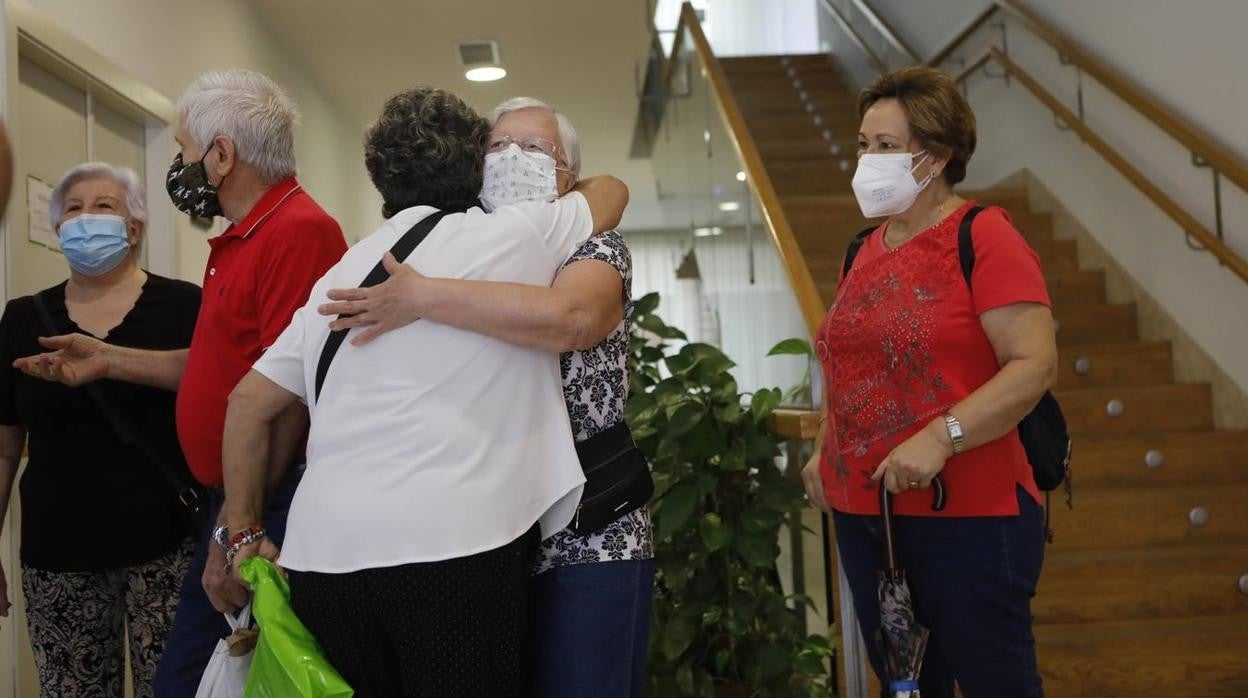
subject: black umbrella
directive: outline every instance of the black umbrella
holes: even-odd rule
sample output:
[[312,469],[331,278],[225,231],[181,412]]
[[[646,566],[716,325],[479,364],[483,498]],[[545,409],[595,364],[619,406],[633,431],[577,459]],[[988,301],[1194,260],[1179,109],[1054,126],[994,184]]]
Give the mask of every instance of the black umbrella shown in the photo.
[[[883,656],[888,679],[886,695],[892,698],[920,698],[918,679],[929,634],[929,630],[918,622],[911,593],[904,570],[899,567],[896,558],[890,494],[881,482],[879,487],[881,516],[883,524],[886,568],[879,573],[878,597],[881,616],[881,625],[875,639]],[[945,507],[945,495],[943,481],[938,477],[931,482],[934,492],[932,509],[937,512]]]

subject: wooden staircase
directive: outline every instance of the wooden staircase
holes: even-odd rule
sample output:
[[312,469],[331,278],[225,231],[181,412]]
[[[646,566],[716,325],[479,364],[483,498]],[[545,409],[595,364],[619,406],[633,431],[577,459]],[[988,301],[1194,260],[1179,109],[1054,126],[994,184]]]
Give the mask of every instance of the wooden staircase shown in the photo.
[[[1033,605],[1041,666],[1048,696],[1248,696],[1248,597],[1236,587],[1240,576],[1248,573],[1248,433],[1214,430],[1210,386],[1175,383],[1170,343],[1139,341],[1135,306],[1107,304],[1104,271],[1079,269],[1075,242],[1053,238],[1050,214],[1031,211],[1025,190],[1002,189],[963,194],[1005,208],[1041,257],[1053,299],[1061,359],[1058,395],[1074,432],[1075,510],[1067,511],[1054,493],[1055,543],[1049,547],[1039,591]],[[831,304],[842,253],[851,237],[865,227],[849,188],[855,164],[857,121],[856,96],[826,55],[729,58],[720,61],[825,304]],[[1188,520],[1199,506],[1209,515],[1200,526]]]

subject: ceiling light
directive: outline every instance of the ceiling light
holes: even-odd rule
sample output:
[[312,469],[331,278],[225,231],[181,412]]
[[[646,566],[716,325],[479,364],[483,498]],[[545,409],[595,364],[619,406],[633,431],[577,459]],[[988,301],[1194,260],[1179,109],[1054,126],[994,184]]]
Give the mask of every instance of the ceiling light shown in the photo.
[[718,206],[719,210],[723,212],[734,212],[740,210],[740,204],[735,201],[723,201]]
[[493,81],[501,79],[506,76],[506,71],[501,66],[501,60],[497,42],[489,40],[461,42],[456,46],[460,62],[466,69],[465,77],[470,81],[479,82]]
[[737,181],[742,182],[746,181],[746,175],[744,171],[739,171],[736,175]]
[[716,226],[714,227],[705,227],[695,228],[693,232],[695,237],[708,237],[721,235],[723,231],[720,227]]
[[482,66],[472,68],[466,71],[465,76],[469,81],[480,82],[484,82],[500,80],[506,76],[506,70],[499,66]]

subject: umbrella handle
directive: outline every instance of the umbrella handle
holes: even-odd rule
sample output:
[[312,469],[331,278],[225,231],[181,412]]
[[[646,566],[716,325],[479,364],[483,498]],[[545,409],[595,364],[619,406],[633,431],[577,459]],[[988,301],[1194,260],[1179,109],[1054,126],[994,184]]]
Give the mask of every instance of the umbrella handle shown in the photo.
[[931,485],[933,492],[933,501],[931,507],[932,511],[942,511],[945,507],[947,503],[946,494],[946,490],[942,476],[938,475],[931,481]]
[[[881,481],[878,488],[880,501],[880,510],[883,528],[885,552],[887,567],[890,571],[898,569],[896,561],[896,556],[891,503],[892,496]],[[946,489],[941,476],[937,475],[931,482],[933,493],[932,511],[942,511],[947,503]]]

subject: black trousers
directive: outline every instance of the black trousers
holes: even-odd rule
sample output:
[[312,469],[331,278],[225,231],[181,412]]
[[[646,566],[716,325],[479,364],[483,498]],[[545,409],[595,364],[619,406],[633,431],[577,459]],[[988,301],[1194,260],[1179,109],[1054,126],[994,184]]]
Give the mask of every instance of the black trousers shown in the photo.
[[455,697],[460,698],[521,696],[526,688],[528,668],[524,664],[530,653],[525,643],[530,615],[528,589],[531,566],[540,537],[536,526],[522,537],[500,548],[467,557],[337,574],[288,571],[292,609],[321,645],[329,662],[340,672],[359,698]]

